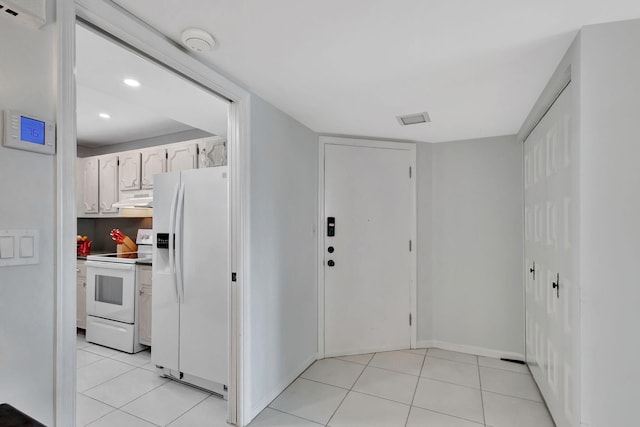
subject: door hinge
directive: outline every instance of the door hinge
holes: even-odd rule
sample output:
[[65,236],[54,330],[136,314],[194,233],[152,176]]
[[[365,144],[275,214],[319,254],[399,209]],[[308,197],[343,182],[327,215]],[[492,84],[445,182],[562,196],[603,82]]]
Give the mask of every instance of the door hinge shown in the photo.
[[200,147],[198,146],[196,146],[196,154],[199,155],[200,153]]
[[411,327],[412,323],[412,313],[410,313],[409,316],[409,324]]
[[168,159],[168,151],[165,151],[165,158]]
[[412,168],[410,165],[409,170],[409,178],[412,178]]
[[409,240],[409,250],[411,253],[412,249],[412,242],[413,241]]
[[121,165],[120,164],[120,160],[118,158],[117,162],[117,166]]
[[232,272],[232,276],[231,278],[232,282],[236,282],[237,280],[237,274],[236,272]]

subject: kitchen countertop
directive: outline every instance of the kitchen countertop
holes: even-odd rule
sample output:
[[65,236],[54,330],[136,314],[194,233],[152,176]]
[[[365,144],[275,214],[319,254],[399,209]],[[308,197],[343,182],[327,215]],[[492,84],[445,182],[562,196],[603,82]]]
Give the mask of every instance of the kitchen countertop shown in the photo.
[[[147,265],[152,265],[152,261],[149,259],[142,259],[136,261],[136,264]],[[112,251],[93,251],[88,255],[97,255],[115,253]],[[81,260],[86,261],[88,257],[84,256],[77,256],[77,260]]]

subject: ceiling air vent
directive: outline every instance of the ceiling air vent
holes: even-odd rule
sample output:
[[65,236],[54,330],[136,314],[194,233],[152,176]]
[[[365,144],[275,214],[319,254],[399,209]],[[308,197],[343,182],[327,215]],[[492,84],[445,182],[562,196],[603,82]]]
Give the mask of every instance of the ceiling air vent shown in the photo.
[[413,114],[401,116],[397,116],[397,119],[400,124],[404,126],[431,122],[430,118],[427,112]]
[[0,16],[12,19],[24,25],[37,29],[43,26],[46,22],[46,0],[22,0],[18,1],[12,0],[0,0]]

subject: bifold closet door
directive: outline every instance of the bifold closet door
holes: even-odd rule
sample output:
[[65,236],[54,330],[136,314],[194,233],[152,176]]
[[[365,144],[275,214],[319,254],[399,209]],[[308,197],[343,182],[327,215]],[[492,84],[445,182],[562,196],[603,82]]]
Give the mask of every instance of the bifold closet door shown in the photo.
[[558,427],[576,426],[575,393],[576,368],[574,350],[578,337],[574,317],[575,308],[579,302],[574,290],[573,247],[572,229],[575,216],[572,197],[571,102],[571,83],[561,94],[526,140],[524,145],[525,225],[525,242],[526,348],[527,362]]

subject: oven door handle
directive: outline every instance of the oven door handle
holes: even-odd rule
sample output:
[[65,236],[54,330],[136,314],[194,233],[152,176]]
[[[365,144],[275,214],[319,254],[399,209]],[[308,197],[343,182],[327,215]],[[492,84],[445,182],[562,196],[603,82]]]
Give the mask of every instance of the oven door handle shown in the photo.
[[176,302],[179,303],[179,296],[177,288],[176,277],[176,273],[175,258],[174,254],[175,250],[175,240],[176,218],[176,211],[178,199],[179,190],[179,186],[178,184],[174,186],[173,195],[171,200],[169,224],[169,267],[172,280],[172,283],[174,287]]
[[179,296],[179,302],[184,303],[184,292],[183,269],[183,227],[182,220],[183,222],[184,199],[184,192],[185,188],[183,182],[180,187],[178,198],[178,203],[176,211],[176,258],[175,262],[176,266],[176,279],[177,292]]

